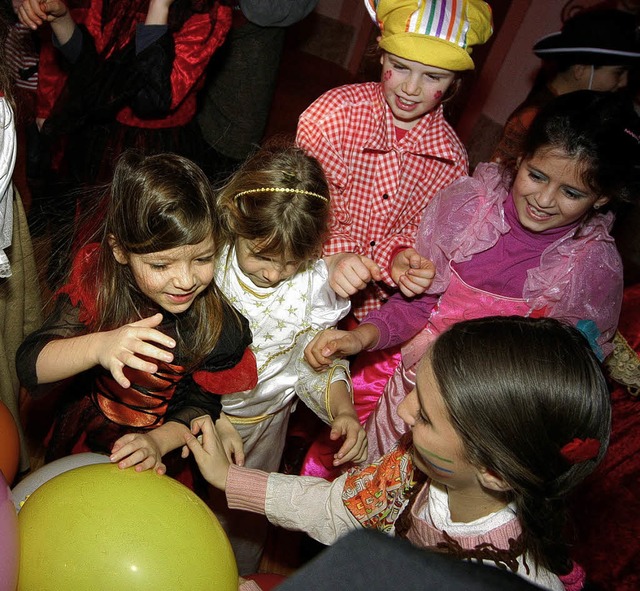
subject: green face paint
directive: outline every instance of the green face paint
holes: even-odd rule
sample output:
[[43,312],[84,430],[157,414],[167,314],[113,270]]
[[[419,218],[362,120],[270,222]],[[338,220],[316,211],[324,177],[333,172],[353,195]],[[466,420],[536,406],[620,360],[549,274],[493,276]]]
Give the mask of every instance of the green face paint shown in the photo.
[[[454,464],[454,461],[443,457],[429,451],[421,447],[414,442],[414,446],[420,455],[423,461],[436,470],[450,475],[455,474],[453,470],[446,468],[440,465],[440,463]],[[435,459],[438,463],[435,462],[429,459],[429,457]]]

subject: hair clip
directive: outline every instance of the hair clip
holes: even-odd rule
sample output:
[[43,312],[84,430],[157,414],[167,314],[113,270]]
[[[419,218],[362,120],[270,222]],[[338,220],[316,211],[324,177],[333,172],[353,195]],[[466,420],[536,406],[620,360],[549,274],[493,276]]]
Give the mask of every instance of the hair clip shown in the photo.
[[325,202],[328,202],[328,199],[324,196],[318,193],[313,192],[300,189],[292,188],[270,187],[264,187],[260,188],[251,189],[240,192],[235,195],[234,200],[244,195],[256,193],[271,192],[278,192],[293,193],[311,196],[318,198]]
[[640,143],[640,137],[635,133],[631,130],[625,127],[624,132],[633,138],[638,142]]
[[566,444],[561,448],[560,453],[569,463],[574,464],[593,459],[597,456],[600,450],[600,443],[597,439],[589,438],[584,439],[578,438],[574,438],[572,441]]

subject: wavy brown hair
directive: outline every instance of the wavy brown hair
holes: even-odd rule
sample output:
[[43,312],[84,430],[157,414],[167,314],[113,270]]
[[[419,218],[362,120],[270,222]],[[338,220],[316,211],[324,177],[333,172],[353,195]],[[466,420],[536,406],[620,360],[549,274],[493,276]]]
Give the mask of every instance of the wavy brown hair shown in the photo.
[[[199,243],[212,236],[216,246],[220,245],[220,230],[215,213],[214,195],[206,177],[199,167],[186,158],[171,153],[146,156],[130,151],[121,156],[116,166],[110,190],[107,213],[102,232],[98,270],[97,303],[99,330],[112,329],[144,317],[155,310],[148,299],[139,289],[128,265],[121,265],[114,258],[110,244],[114,240],[125,253],[147,254]],[[196,364],[213,350],[220,334],[224,307],[228,305],[214,281],[199,295],[188,310],[176,316],[178,335],[176,352],[190,364]]]
[[[262,149],[249,158],[219,192],[218,199],[221,226],[227,243],[232,244],[238,236],[256,242],[262,254],[287,257],[301,263],[320,257],[322,244],[328,234],[329,212],[329,188],[321,166],[316,159],[306,154],[302,149],[288,145],[276,145]],[[317,194],[287,192],[276,189],[293,189]],[[256,189],[275,189],[270,191],[239,194]]]

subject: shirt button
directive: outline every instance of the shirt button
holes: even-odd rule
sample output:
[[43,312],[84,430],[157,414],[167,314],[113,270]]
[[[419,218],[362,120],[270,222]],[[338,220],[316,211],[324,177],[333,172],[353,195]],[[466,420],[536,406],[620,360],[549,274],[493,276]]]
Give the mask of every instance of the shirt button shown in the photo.
[[383,193],[382,199],[386,200],[387,199],[389,198],[389,195],[385,193],[384,195]]
[[371,247],[375,246],[376,242],[375,244],[375,241],[371,241],[370,244]]

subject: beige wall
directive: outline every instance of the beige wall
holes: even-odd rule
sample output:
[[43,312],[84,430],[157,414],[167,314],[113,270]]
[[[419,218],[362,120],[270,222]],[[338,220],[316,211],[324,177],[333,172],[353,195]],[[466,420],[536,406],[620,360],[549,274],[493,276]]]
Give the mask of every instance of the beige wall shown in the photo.
[[473,100],[467,104],[457,127],[459,134],[468,147],[472,164],[488,159],[499,137],[503,125],[510,114],[526,96],[530,89],[541,62],[533,53],[531,48],[540,37],[561,29],[561,15],[563,11],[571,10],[596,4],[599,0],[582,0],[578,3],[565,0],[513,0],[501,29],[498,33],[482,69],[474,85]]

